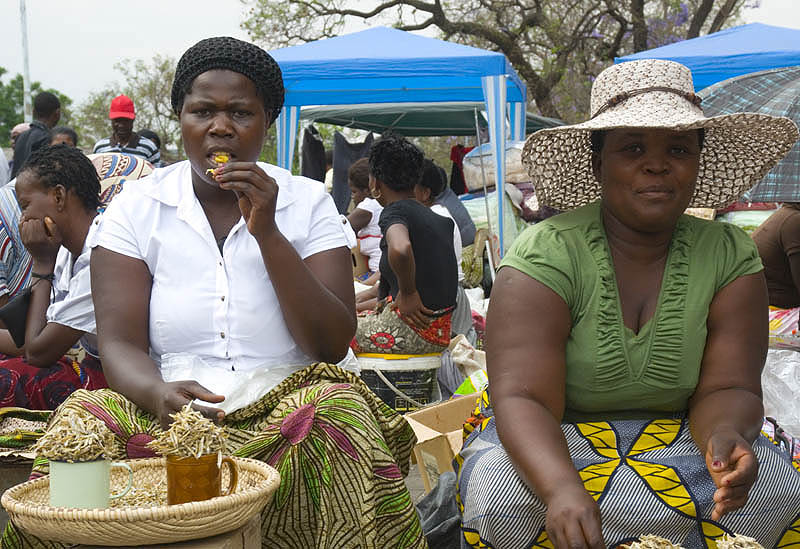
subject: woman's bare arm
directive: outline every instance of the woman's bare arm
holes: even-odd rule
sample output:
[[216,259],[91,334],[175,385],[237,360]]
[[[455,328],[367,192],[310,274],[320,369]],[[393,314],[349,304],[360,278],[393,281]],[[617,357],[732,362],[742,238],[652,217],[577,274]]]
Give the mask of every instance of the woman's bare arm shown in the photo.
[[51,282],[43,279],[34,283],[31,296],[26,323],[24,354],[27,362],[32,365],[40,367],[49,367],[56,363],[82,336],[84,332],[53,322],[47,323],[46,313],[50,303]]
[[689,415],[692,434],[701,452],[705,455],[709,471],[717,487],[714,499],[716,503],[713,517],[716,521],[724,514],[743,506],[757,473],[757,464],[751,445],[758,435],[763,419],[763,408],[760,378],[767,350],[768,334],[768,300],[763,272],[738,278],[717,292],[711,304],[707,323],[708,333],[698,385],[690,402]]
[[566,374],[565,345],[572,326],[570,312],[564,300],[545,285],[513,268],[506,267],[500,270],[492,290],[492,297],[487,316],[487,365],[491,398],[499,437],[523,479],[548,507],[547,532],[556,547],[603,547],[598,507],[584,487],[570,457],[560,424],[565,409],[565,380]]
[[[149,355],[149,305],[152,280],[146,264],[142,261],[96,246],[91,255],[92,292],[95,305],[99,347],[104,373],[110,387],[125,396],[140,407],[156,415],[165,427],[170,421],[169,414],[176,412],[186,403],[195,398],[209,402],[220,402],[223,398],[212,393],[192,380],[164,383],[158,368]],[[217,419],[222,417],[222,411],[214,408],[200,408],[206,415]]]
[[317,361],[336,362],[345,357],[356,328],[355,303],[350,250],[344,247],[327,250],[303,259],[279,230],[275,221],[275,211],[278,193],[278,184],[255,163],[245,162],[232,162],[219,169],[215,177],[222,189],[235,191],[240,209],[249,231],[258,243],[264,264],[274,288],[287,326],[294,340],[305,353]]

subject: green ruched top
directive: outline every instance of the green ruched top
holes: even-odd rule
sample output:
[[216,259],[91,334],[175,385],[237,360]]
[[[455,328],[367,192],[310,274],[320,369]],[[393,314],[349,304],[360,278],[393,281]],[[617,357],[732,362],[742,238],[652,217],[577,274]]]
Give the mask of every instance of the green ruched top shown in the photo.
[[[565,421],[589,421],[597,419],[647,418],[685,410],[697,383],[707,334],[706,323],[710,303],[717,291],[738,277],[762,271],[762,265],[755,244],[741,229],[727,223],[708,221],[685,215],[679,219],[670,247],[655,315],[636,334],[624,325],[613,265],[602,222],[599,201],[531,226],[520,235],[502,261],[501,267],[512,267],[543,283],[564,299],[571,313],[572,329],[566,344],[566,402]],[[536,330],[536,323],[545,319],[532,319],[531,329]]]

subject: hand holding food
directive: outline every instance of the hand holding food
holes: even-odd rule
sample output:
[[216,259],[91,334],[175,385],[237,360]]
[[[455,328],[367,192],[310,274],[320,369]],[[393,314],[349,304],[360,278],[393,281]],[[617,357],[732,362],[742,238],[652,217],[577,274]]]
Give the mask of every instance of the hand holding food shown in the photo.
[[220,188],[233,191],[237,196],[241,213],[248,226],[248,231],[258,239],[277,229],[274,218],[279,189],[275,180],[271,177],[255,162],[232,162],[216,169],[214,178],[219,184]]
[[216,168],[210,168],[206,170],[206,174],[214,177],[219,169],[225,165],[229,162],[230,158],[229,154],[224,152],[217,152],[213,154],[212,160],[219,166]]
[[[154,407],[154,413],[160,420],[163,429],[167,429],[173,420],[173,415],[181,409],[192,400],[201,400],[206,402],[217,403],[222,402],[225,397],[221,395],[216,395],[195,381],[187,380],[183,381],[164,382],[158,391]],[[194,409],[206,417],[215,421],[221,420],[224,416],[224,411],[217,408],[194,405]]]
[[58,227],[52,218],[45,216],[44,219],[29,219],[23,218],[20,224],[20,234],[22,242],[31,254],[35,262],[49,265],[54,264],[60,247],[62,243],[62,236]]

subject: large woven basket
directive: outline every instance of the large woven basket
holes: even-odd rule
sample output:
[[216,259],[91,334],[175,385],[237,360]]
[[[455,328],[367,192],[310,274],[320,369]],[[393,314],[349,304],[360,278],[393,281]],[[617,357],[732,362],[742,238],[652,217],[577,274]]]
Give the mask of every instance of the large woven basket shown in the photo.
[[[49,506],[49,477],[44,477],[22,483],[7,490],[0,501],[15,524],[24,531],[43,539],[65,543],[112,546],[143,545],[175,542],[208,537],[234,530],[245,524],[269,503],[280,482],[279,475],[275,469],[257,460],[234,457],[239,469],[238,487],[234,493],[204,501],[173,505],[165,504],[147,507],[120,506],[104,509],[53,508]],[[166,481],[165,458],[149,458],[125,461],[134,471],[134,487],[163,485]],[[111,493],[119,491],[127,484],[128,471],[115,468],[111,474]],[[227,467],[223,471],[223,487],[227,485]]]

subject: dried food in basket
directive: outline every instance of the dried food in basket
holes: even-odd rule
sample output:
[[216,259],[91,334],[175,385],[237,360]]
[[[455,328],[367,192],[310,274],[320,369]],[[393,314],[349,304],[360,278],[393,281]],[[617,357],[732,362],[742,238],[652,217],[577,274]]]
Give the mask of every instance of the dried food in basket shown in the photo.
[[755,539],[741,535],[737,535],[731,536],[726,534],[720,539],[716,540],[717,549],[765,549]]
[[[755,539],[740,535],[731,536],[726,534],[716,541],[717,549],[764,549]],[[637,542],[627,545],[627,549],[683,549],[680,545],[673,544],[669,540],[653,535],[644,535]]]
[[62,461],[71,463],[80,462],[87,462],[111,456],[113,452],[114,442],[114,435],[101,421],[93,416],[82,417],[73,411],[65,411],[54,423],[50,425],[45,433],[35,444],[32,449],[38,456],[46,458],[51,461]]
[[[116,507],[105,509],[58,509],[47,505],[49,477],[45,476],[12,487],[3,494],[2,503],[11,518],[20,529],[42,539],[69,544],[83,544],[106,547],[163,544],[213,536],[239,528],[260,512],[271,500],[280,483],[280,477],[275,469],[260,461],[244,458],[233,458],[237,463],[240,475],[239,484],[234,494],[205,501],[172,506]],[[154,485],[164,476],[165,458],[144,458],[125,461],[134,470],[134,486]],[[112,484],[116,490],[123,481],[123,475],[112,473]]]
[[217,425],[192,408],[190,402],[179,411],[171,415],[173,422],[169,429],[159,434],[154,440],[147,444],[149,448],[164,456],[191,457],[197,458],[209,454],[226,452],[227,435],[222,427]]

